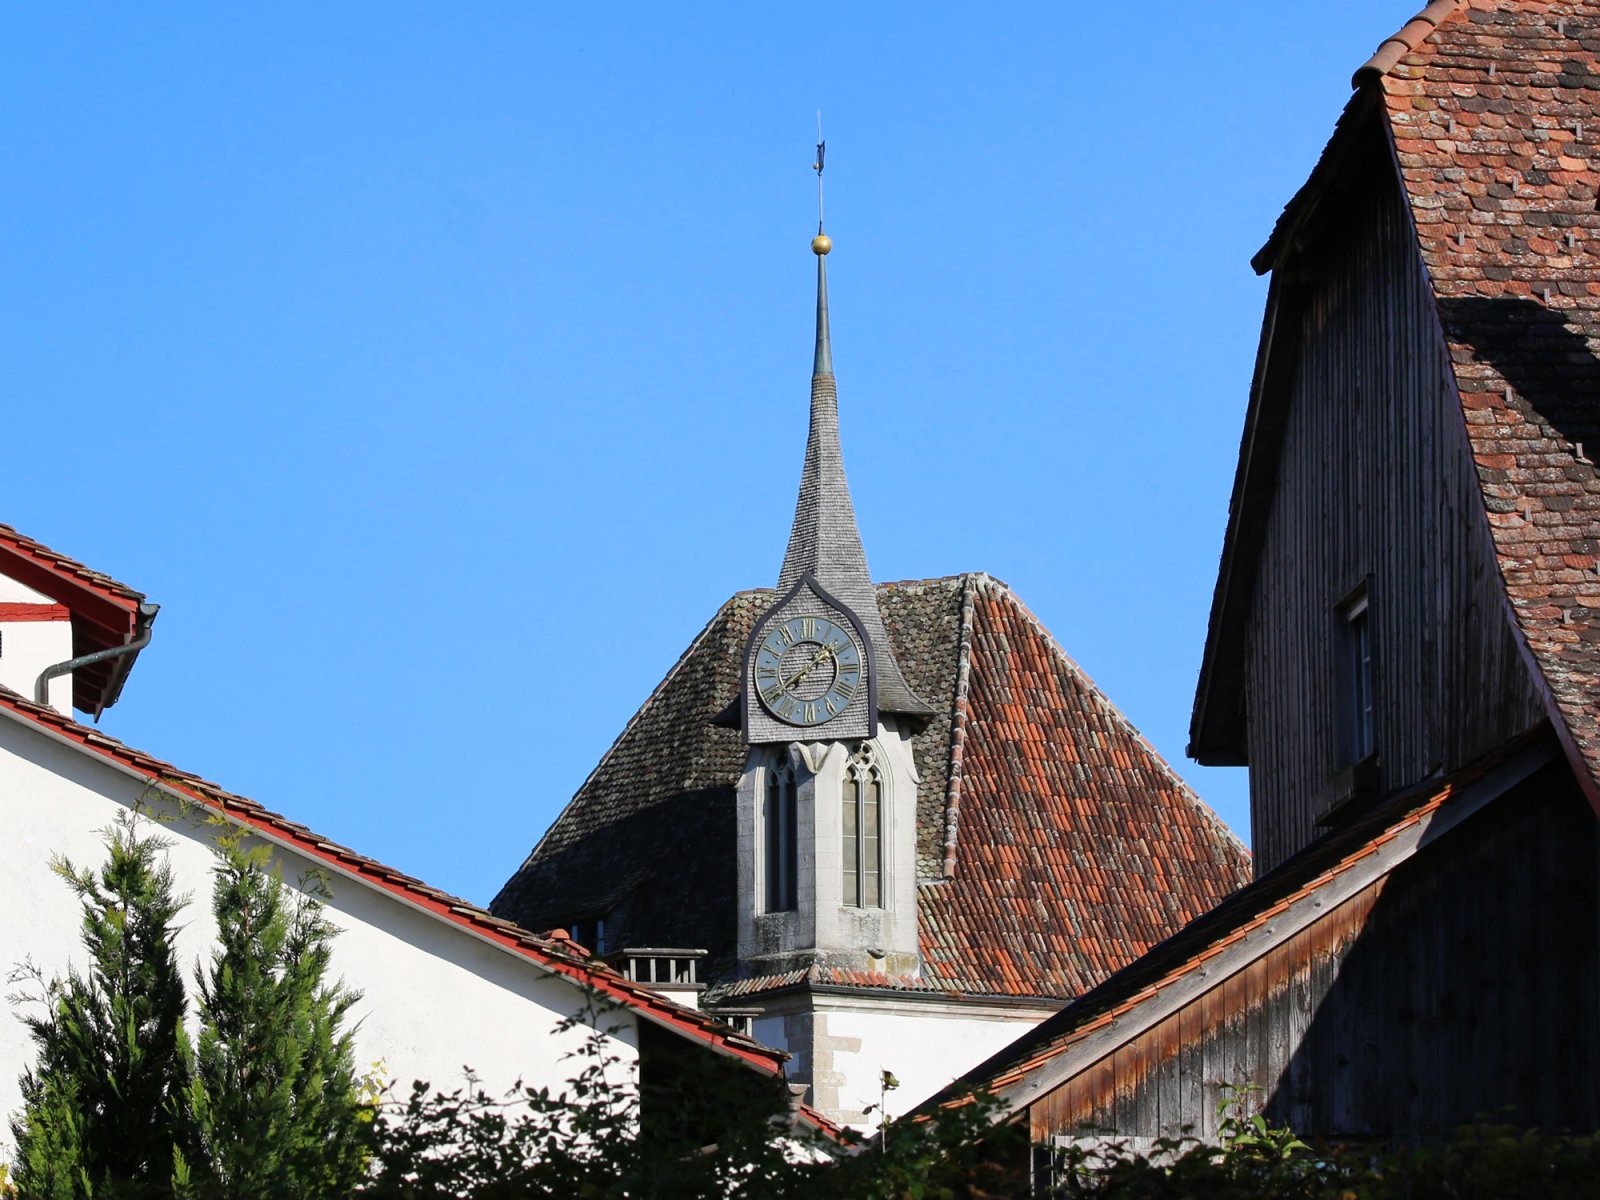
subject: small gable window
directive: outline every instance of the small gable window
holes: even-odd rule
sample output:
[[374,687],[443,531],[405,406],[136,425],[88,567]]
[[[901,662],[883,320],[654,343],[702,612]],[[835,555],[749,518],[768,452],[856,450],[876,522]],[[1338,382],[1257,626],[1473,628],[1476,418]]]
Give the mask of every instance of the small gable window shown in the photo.
[[769,763],[765,773],[765,792],[763,805],[765,902],[766,912],[790,911],[797,908],[796,853],[796,773],[785,752],[779,751]]
[[842,818],[843,844],[843,904],[848,907],[882,907],[882,839],[883,787],[882,774],[871,743],[864,743],[849,762],[845,773]]
[[1367,591],[1364,586],[1340,606],[1341,678],[1341,697],[1342,757],[1345,765],[1362,762],[1376,751],[1375,732],[1371,626]]

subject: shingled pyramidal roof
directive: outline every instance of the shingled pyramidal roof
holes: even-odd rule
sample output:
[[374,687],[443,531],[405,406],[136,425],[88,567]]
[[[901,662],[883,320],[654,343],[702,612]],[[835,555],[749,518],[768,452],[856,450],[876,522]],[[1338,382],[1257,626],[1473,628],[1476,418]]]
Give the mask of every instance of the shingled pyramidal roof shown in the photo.
[[[1248,854],[1046,632],[1005,584],[981,574],[876,586],[871,583],[843,469],[829,335],[826,271],[819,248],[817,336],[812,379],[810,429],[794,523],[777,590],[744,591],[725,602],[637,713],[490,907],[534,929],[605,919],[607,945],[704,947],[715,1000],[791,986],[877,987],[994,996],[1066,998],[1082,992],[1248,881]],[[761,616],[807,573],[860,617],[877,653],[879,711],[914,716],[920,976],[892,976],[817,967],[780,977],[738,979],[735,801],[748,749],[732,725],[746,641]]]

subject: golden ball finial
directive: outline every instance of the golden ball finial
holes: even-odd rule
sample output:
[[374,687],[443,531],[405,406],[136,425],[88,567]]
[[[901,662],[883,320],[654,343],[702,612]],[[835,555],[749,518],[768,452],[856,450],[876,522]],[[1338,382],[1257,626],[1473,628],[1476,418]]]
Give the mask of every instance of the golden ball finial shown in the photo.
[[820,256],[825,256],[831,251],[832,245],[831,239],[825,234],[820,233],[811,241],[811,248],[814,254]]

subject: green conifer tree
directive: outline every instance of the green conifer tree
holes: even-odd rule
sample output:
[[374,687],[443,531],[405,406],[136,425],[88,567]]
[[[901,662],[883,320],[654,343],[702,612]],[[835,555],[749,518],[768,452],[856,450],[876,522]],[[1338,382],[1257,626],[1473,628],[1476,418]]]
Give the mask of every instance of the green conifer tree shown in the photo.
[[373,1110],[360,1099],[346,1017],[359,994],[325,980],[335,928],[323,917],[321,904],[305,890],[288,890],[271,867],[269,847],[243,848],[238,839],[222,839],[213,906],[219,927],[219,947],[198,979],[200,1026],[189,1098],[200,1150],[191,1164],[195,1189],[204,1196],[301,1198],[342,1197],[353,1192],[364,1174]]
[[174,1170],[174,1148],[187,1144],[187,1124],[180,1107],[188,1082],[184,1029],[185,991],[173,944],[175,919],[185,900],[175,895],[163,839],[142,834],[136,815],[129,813],[106,830],[107,859],[97,874],[58,858],[53,867],[80,898],[89,968],[46,983],[36,968],[23,971],[37,986],[42,1012],[24,1018],[38,1051],[37,1063],[21,1077],[23,1107],[11,1123],[16,1153],[12,1181],[24,1198],[114,1200],[168,1194]]

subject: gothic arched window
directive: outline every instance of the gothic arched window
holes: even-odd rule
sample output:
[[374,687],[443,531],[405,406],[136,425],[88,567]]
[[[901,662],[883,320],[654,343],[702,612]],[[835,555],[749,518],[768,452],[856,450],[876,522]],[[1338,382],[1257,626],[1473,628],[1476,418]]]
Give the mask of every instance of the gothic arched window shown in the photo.
[[790,911],[797,907],[796,858],[796,781],[794,768],[786,753],[778,751],[765,770],[765,793],[763,806],[765,903],[764,912]]
[[845,769],[842,818],[843,844],[843,904],[849,907],[882,907],[882,849],[883,777],[871,743],[863,743]]

